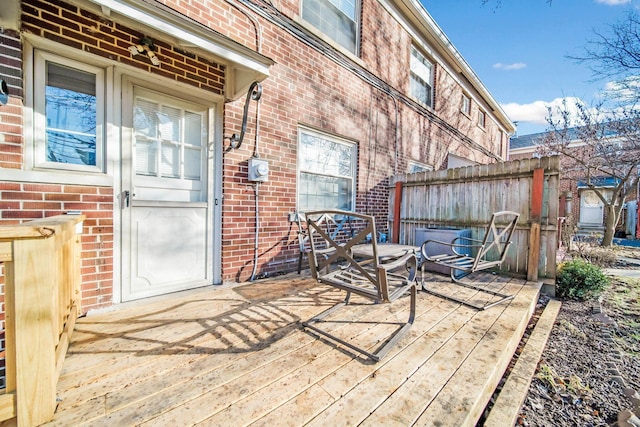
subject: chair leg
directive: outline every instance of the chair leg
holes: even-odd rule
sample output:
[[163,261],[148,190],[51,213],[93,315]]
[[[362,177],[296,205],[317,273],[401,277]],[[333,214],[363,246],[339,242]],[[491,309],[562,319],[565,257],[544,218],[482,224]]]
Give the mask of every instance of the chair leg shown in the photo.
[[414,323],[416,311],[417,289],[415,281],[413,285],[410,289],[410,311],[409,318],[405,324],[393,334],[387,342],[374,353],[372,359],[377,362],[383,358],[397,343],[409,329],[412,325]]
[[330,333],[315,326],[314,325],[330,314],[348,304],[350,296],[349,291],[344,301],[335,305],[309,320],[302,323],[303,326],[346,347],[369,358],[375,362],[381,360],[389,351],[402,337],[409,329],[414,322],[416,311],[417,289],[415,281],[410,289],[410,312],[408,321],[392,334],[386,342],[373,353],[348,342]]
[[301,269],[303,257],[304,254],[301,250],[299,254],[298,265],[298,274],[301,274]]

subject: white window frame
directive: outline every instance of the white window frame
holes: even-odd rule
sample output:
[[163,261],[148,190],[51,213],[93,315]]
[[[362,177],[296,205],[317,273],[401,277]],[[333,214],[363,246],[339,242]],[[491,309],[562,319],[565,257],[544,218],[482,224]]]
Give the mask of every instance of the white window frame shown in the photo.
[[[426,107],[433,108],[434,102],[434,92],[433,88],[435,63],[432,61],[414,45],[411,46],[410,63],[410,96],[418,102]],[[420,81],[421,90],[426,90],[428,93],[428,99],[424,99],[421,94],[416,92],[414,86],[414,81],[417,85],[416,79]]]
[[[352,17],[345,6],[350,0],[301,0],[300,12],[302,19],[318,30],[322,34],[347,51],[355,55],[359,55],[360,37],[360,20],[361,0],[353,0],[353,6],[351,11],[353,15]],[[351,39],[354,46],[347,46],[333,35],[326,33],[327,29],[320,26],[310,17],[308,11],[310,2],[314,2],[328,8],[335,8],[337,12],[342,14],[342,16],[350,21],[354,23],[354,33]],[[325,18],[327,16],[322,16],[321,21]]]
[[[100,173],[105,173],[105,149],[104,138],[106,100],[105,89],[106,70],[86,63],[74,60],[41,50],[34,50],[33,98],[33,105],[34,109],[33,126],[34,167],[38,168],[68,171]],[[96,165],[83,165],[53,162],[47,160],[46,153],[46,119],[45,104],[46,62],[54,63],[96,75],[96,151],[95,155]]]
[[[303,173],[313,174],[319,176],[342,178],[351,180],[350,189],[351,187],[350,209],[345,210],[355,211],[356,196],[357,166],[357,145],[355,142],[341,138],[319,131],[304,127],[299,127],[298,132],[298,167],[297,180],[298,184],[297,188],[296,203],[298,210],[305,210],[301,203],[301,186]],[[308,171],[303,168],[302,147],[302,139],[305,134],[309,136],[348,147],[351,151],[351,176],[331,174],[327,173],[319,173],[316,171]],[[328,205],[326,208],[335,208]]]
[[484,110],[480,109],[478,112],[478,126],[482,128],[482,129],[486,129],[486,124],[487,114]]
[[463,92],[462,97],[461,112],[466,115],[466,116],[471,117],[471,97]]

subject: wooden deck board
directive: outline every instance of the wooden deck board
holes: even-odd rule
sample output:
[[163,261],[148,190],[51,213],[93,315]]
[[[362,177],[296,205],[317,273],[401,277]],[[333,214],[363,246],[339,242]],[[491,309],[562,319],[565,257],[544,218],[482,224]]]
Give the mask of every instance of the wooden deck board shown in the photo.
[[[429,357],[425,359],[403,385],[386,399],[384,403],[373,411],[363,425],[411,425],[418,419],[426,408],[430,408],[435,400],[440,396],[441,390],[451,384],[451,380],[461,368],[470,362],[470,354],[482,338],[479,330],[488,330],[503,313],[508,305],[499,305],[491,309],[492,313],[481,313],[467,307],[457,310],[445,320],[444,325],[454,327],[454,331],[438,330],[430,330],[425,337],[426,342],[433,336],[437,336],[442,339],[440,346],[428,353]],[[468,390],[467,385],[463,383],[453,386],[459,389]],[[469,364],[474,369],[481,367],[482,362]],[[510,291],[518,291],[513,287],[508,287]]]
[[[521,337],[530,314],[528,307],[535,305],[540,286],[520,280],[488,275],[471,278],[501,292],[515,293],[515,300],[481,311],[419,291],[415,324],[396,346],[376,364],[304,329],[299,324],[343,299],[344,294],[302,276],[291,276],[221,289],[211,287],[133,304],[79,319],[57,389],[61,400],[51,425],[127,426],[132,425],[256,425],[399,425],[429,425],[431,418],[445,425],[472,425],[482,410]],[[353,304],[332,314],[324,325],[341,337],[368,348],[376,348],[408,315],[408,297],[393,304],[362,304],[354,297]],[[430,275],[429,281],[449,287],[449,291],[476,299],[492,298],[452,284],[446,276]],[[463,415],[449,416],[443,411],[451,408]]]
[[521,408],[527,395],[531,381],[561,307],[561,301],[553,300],[548,303],[528,339],[524,348],[494,403],[490,412],[485,421],[485,425],[489,426],[510,425],[515,425]]
[[[538,295],[530,288],[524,288],[516,296],[509,306],[510,310],[504,309],[491,325],[487,325],[486,331],[471,349],[465,363],[461,364],[446,384],[438,393],[437,397],[417,421],[418,425],[431,425],[445,417],[457,426],[473,426],[480,417],[484,408],[492,395],[511,358],[505,358],[504,353],[513,355],[535,306],[536,301],[531,294]],[[482,391],[473,393],[461,392],[467,390]]]

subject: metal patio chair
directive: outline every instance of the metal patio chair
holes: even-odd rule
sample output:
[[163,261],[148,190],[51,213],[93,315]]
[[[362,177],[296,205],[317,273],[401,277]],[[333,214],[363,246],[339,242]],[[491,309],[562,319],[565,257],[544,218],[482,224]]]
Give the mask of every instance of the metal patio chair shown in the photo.
[[[299,248],[298,266],[297,268],[298,274],[301,274],[303,258],[311,253],[311,247],[305,213],[296,211],[294,220],[297,226],[297,233]],[[346,215],[329,219],[331,216],[322,216],[317,219],[316,223],[319,227],[326,219],[332,221],[330,228],[330,236],[334,239],[339,233],[349,233],[353,236],[353,229],[351,225],[351,217]],[[323,253],[325,256],[333,251],[326,241],[316,239],[316,254]]]
[[[422,262],[421,267],[422,277],[424,277],[425,265],[427,261],[450,268],[450,275],[453,282],[462,286],[493,295],[500,298],[485,305],[477,305],[450,295],[437,292],[425,286],[426,281],[422,280],[422,289],[427,292],[448,299],[482,310],[512,299],[513,296],[493,291],[488,289],[462,282],[463,278],[474,272],[501,266],[504,261],[511,243],[511,237],[515,229],[520,214],[512,211],[500,211],[493,214],[481,240],[467,237],[457,237],[451,242],[446,242],[435,240],[426,240],[421,247]],[[428,244],[436,244],[443,245],[451,249],[448,254],[433,255],[429,256]],[[471,243],[467,244],[457,243],[460,239]],[[462,249],[466,251],[474,255],[462,254]],[[462,276],[455,272],[460,270]]]
[[[346,296],[344,300],[305,322],[303,326],[375,361],[379,361],[399,340],[410,327],[415,317],[417,287],[416,280],[417,260],[413,252],[395,258],[387,257],[379,258],[377,252],[377,242],[367,238],[376,235],[374,217],[366,215],[336,210],[306,212],[308,238],[310,243],[309,263],[312,277],[321,283],[346,291]],[[407,321],[399,324],[398,329],[378,348],[372,351],[355,345],[320,327],[327,317],[349,304],[352,293],[363,297],[375,303],[392,303],[408,292],[410,292],[409,317]],[[359,259],[353,256],[352,248],[357,244],[372,244],[373,256]],[[343,227],[341,232],[335,233],[345,215],[351,218],[353,227],[350,232]]]

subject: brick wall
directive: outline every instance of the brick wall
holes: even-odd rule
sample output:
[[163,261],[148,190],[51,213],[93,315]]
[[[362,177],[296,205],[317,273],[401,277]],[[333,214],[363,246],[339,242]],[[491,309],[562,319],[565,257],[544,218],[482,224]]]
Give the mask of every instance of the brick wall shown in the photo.
[[22,2],[22,30],[71,47],[118,62],[133,66],[141,70],[198,87],[221,95],[224,85],[224,67],[201,57],[154,39],[157,55],[161,62],[160,66],[153,66],[146,55],[136,55],[132,57],[127,48],[132,45],[136,45],[145,34],[137,30],[61,1],[27,0]]
[[84,223],[82,241],[82,301],[83,311],[93,308],[111,304],[113,280],[113,194],[112,188],[101,188],[76,185],[68,185],[25,183],[6,183],[0,183],[0,210],[2,214],[2,222],[6,224],[38,219],[61,214],[67,211],[81,210],[87,217]]

